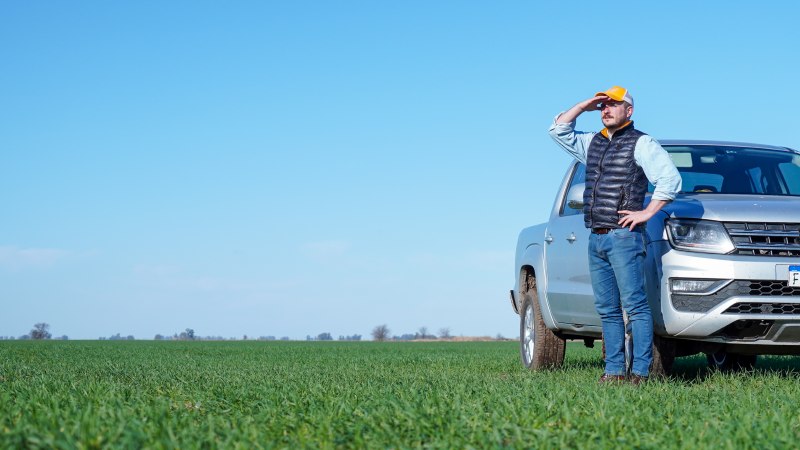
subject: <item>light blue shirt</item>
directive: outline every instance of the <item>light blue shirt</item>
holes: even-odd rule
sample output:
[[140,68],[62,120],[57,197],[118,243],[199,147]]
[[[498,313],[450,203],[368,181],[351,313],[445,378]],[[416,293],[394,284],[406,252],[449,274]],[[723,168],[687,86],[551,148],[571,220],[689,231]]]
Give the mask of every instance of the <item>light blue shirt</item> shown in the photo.
[[[644,135],[637,141],[634,152],[634,160],[643,170],[649,182],[654,185],[655,189],[652,195],[652,200],[660,200],[671,202],[682,188],[682,180],[680,174],[669,155],[657,141],[648,135]],[[575,131],[576,121],[563,124],[556,123],[555,119],[549,129],[549,134],[557,144],[582,163],[586,165],[586,158],[588,147],[596,132],[585,132]]]

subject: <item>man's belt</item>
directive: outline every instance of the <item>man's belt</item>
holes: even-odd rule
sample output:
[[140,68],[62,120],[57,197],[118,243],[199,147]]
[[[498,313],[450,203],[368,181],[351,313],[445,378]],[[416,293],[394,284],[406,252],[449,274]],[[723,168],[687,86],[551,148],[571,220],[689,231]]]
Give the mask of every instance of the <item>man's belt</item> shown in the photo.
[[[623,227],[621,228],[592,228],[592,233],[599,234],[606,234],[614,230],[615,229],[625,229],[628,227]],[[636,225],[634,228],[637,229],[642,229],[640,230],[646,229],[646,223],[641,223]]]

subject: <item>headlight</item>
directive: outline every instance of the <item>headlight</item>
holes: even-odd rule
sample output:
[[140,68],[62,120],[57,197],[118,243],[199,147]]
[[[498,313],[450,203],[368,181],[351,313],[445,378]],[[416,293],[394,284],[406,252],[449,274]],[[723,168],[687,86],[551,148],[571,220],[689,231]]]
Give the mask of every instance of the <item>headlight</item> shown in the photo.
[[736,248],[729,236],[722,223],[708,220],[684,219],[667,219],[666,224],[667,233],[671,245],[678,250],[711,253],[726,254],[731,252]]

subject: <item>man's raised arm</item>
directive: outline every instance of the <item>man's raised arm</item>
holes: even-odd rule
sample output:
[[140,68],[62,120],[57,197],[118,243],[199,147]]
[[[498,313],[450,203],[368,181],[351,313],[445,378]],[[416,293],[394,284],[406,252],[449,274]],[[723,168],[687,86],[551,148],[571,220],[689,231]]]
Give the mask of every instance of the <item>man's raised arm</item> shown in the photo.
[[609,97],[604,95],[602,96],[597,96],[579,103],[560,115],[556,120],[556,124],[566,124],[575,121],[580,114],[587,111],[591,111],[600,110],[600,104],[605,101],[609,100]]
[[576,159],[582,163],[586,164],[586,154],[589,144],[596,133],[577,132],[574,130],[576,118],[585,111],[593,111],[601,109],[599,104],[609,99],[607,96],[596,96],[594,98],[581,102],[557,116],[549,129],[549,134],[556,143]]

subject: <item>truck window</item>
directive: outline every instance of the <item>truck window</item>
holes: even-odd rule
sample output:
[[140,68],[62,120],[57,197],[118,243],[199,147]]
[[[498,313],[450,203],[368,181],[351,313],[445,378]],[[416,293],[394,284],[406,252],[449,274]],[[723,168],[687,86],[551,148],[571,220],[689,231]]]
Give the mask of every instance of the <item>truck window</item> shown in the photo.
[[[751,194],[800,196],[800,154],[788,150],[753,148],[740,146],[690,145],[664,145],[664,149],[671,155],[682,178],[682,194]],[[648,191],[652,193],[655,187],[648,185]]]
[[560,215],[564,216],[568,216],[573,215],[582,214],[582,209],[575,209],[568,207],[566,198],[569,192],[572,187],[577,184],[585,183],[585,164],[579,163],[573,171],[572,178],[562,200],[562,210]]
[[723,176],[718,174],[710,173],[687,172],[681,174],[684,193],[685,192],[720,192],[723,180]]
[[799,167],[793,163],[780,163],[778,166],[781,175],[785,182],[790,193],[796,195],[800,192],[800,167]]

